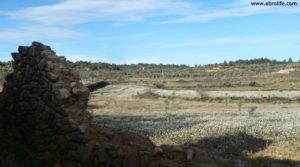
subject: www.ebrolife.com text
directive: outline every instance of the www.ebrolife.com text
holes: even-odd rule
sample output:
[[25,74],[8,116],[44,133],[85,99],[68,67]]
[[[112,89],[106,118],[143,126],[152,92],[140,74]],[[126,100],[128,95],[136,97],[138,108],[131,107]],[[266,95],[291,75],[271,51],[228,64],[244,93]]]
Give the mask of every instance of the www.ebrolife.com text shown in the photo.
[[251,6],[296,6],[298,5],[297,2],[292,2],[276,1],[269,1],[265,2],[251,2]]

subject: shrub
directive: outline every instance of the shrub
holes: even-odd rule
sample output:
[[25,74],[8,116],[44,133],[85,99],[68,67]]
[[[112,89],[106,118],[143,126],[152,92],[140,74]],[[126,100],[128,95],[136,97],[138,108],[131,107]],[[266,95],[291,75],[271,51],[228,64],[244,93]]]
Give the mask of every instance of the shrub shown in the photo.
[[249,115],[252,116],[255,114],[255,110],[257,109],[257,106],[250,106],[250,108],[248,110]]
[[164,84],[162,83],[155,83],[153,84],[155,88],[161,89],[164,88]]
[[168,99],[164,100],[165,105],[164,108],[164,110],[166,114],[170,106],[170,103]]
[[230,82],[226,81],[225,83],[224,81],[224,86],[227,87],[232,87],[232,84]]
[[249,84],[249,86],[253,87],[257,85],[256,81],[251,81]]
[[238,111],[241,111],[242,107],[244,103],[241,99],[237,104],[238,106]]

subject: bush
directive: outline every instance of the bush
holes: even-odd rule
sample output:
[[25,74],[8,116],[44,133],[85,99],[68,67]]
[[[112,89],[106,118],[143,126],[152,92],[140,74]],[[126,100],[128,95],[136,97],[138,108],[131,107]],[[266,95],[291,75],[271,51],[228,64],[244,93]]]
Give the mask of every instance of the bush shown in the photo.
[[256,81],[251,81],[249,84],[249,86],[253,87],[257,85]]
[[226,81],[224,84],[225,87],[232,87],[232,84],[230,82]]
[[257,106],[250,106],[250,108],[248,110],[249,115],[252,116],[255,114],[255,110],[257,109]]
[[155,88],[161,89],[164,88],[164,84],[162,83],[155,83],[153,84]]
[[242,107],[244,103],[241,99],[237,104],[238,106],[238,111],[241,111]]

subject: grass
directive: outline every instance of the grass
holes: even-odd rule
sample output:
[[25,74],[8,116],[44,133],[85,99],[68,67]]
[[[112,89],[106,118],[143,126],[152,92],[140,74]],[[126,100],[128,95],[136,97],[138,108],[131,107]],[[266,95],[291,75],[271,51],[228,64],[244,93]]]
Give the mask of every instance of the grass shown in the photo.
[[131,131],[141,133],[151,134],[152,139],[158,144],[183,144],[187,141],[183,140],[188,137],[191,142],[196,141],[200,138],[225,134],[232,134],[241,132],[253,135],[258,137],[273,138],[279,141],[284,141],[285,144],[292,139],[300,139],[300,113],[297,111],[287,111],[283,112],[277,111],[261,112],[256,110],[257,117],[249,117],[248,112],[223,112],[213,111],[201,112],[191,111],[189,112],[174,112],[165,116],[164,112],[156,112],[146,113],[142,112],[136,113],[120,113],[116,112],[112,113],[103,113],[95,115],[95,121],[112,127],[119,130],[126,131]]
[[[185,100],[190,101],[208,102],[213,103],[236,103],[237,101],[238,105],[240,105],[240,101],[244,101],[246,103],[255,103],[262,104],[266,103],[275,104],[285,104],[300,103],[300,99],[298,98],[293,98],[275,97],[262,97],[264,98],[258,97],[249,97],[251,98],[243,97],[213,97],[215,98],[209,97],[204,97],[200,98],[185,98]],[[238,107],[242,107],[243,106],[238,106]]]
[[[215,107],[210,107],[205,103],[189,101],[185,102],[174,102],[174,106],[168,109],[167,114],[164,110],[164,99],[154,99],[151,104],[149,99],[140,99],[134,102],[140,104],[141,109],[146,105],[152,105],[156,107],[141,111],[138,107],[133,110],[125,110],[130,108],[128,105],[121,108],[117,106],[126,104],[131,105],[130,101],[126,103],[118,100],[116,104],[117,109],[106,110],[114,106],[108,106],[95,113],[94,121],[111,127],[117,131],[128,131],[149,136],[152,141],[158,145],[180,145],[186,148],[192,147],[200,150],[230,158],[234,157],[261,162],[266,160],[266,158],[273,158],[279,160],[290,160],[300,162],[300,148],[299,144],[300,132],[300,113],[297,108],[281,107],[277,106],[275,110],[266,108],[260,106],[258,111],[255,107],[255,117],[250,115],[246,109],[254,109],[253,105],[249,104],[243,104],[245,110],[237,111],[236,104],[229,104],[227,109],[222,108],[218,109],[221,104],[216,104]],[[181,105],[186,105],[188,110],[182,109]],[[282,154],[279,150],[283,150]]]

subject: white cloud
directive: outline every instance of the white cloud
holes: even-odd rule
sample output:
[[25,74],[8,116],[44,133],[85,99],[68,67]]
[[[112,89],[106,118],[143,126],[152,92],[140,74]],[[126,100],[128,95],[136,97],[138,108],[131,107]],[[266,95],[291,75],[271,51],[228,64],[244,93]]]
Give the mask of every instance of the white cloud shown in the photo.
[[[4,15],[14,20],[18,20],[17,24],[20,24],[16,27],[12,27],[7,29],[0,29],[0,40],[27,40],[25,41],[44,39],[59,39],[74,38],[83,34],[80,31],[73,28],[79,24],[83,24],[91,22],[104,21],[111,21],[114,26],[123,26],[130,22],[134,22],[143,20],[152,17],[166,15],[177,15],[188,14],[188,11],[193,8],[193,5],[179,0],[63,0],[55,4],[34,7],[30,7],[13,11],[9,11],[5,12],[1,11],[0,15]],[[38,27],[34,26],[38,24]]]
[[[212,10],[205,10],[200,12],[196,12],[192,14],[171,20],[163,21],[161,23],[180,23],[201,22],[205,22],[218,19],[230,17],[236,17],[247,16],[263,14],[291,14],[300,13],[300,6],[253,6],[252,7],[251,2],[255,2],[252,0],[237,0],[235,1],[226,5],[223,5],[223,8],[220,8]],[[297,0],[293,1],[300,5],[300,0]],[[268,2],[266,1],[261,1],[264,2]]]
[[0,41],[31,41],[36,40],[55,39],[61,39],[72,38],[77,37],[81,35],[80,33],[67,28],[62,28],[47,26],[21,26],[21,27],[13,29],[5,29],[0,31]]
[[264,46],[268,45],[279,44],[283,42],[287,43],[288,42],[292,43],[295,42],[299,42],[300,37],[300,33],[298,32],[293,32],[289,33],[285,33],[268,35],[250,36],[244,35],[246,36],[224,36],[209,38],[196,38],[198,37],[182,39],[177,41],[173,41],[172,43],[159,42],[151,43],[144,43],[139,45],[135,45],[130,48],[133,49],[143,49],[156,48],[154,49],[162,48],[166,49],[167,48],[171,49],[172,48],[177,48],[192,47],[213,46],[221,46],[219,45],[227,46],[242,45],[250,47],[256,45]]
[[65,25],[74,25],[97,21],[112,21],[114,25],[121,26],[125,23],[139,21],[158,16],[173,16],[175,20],[162,20],[162,23],[199,22],[203,22],[222,18],[254,15],[268,13],[281,13],[285,14],[296,13],[300,13],[300,0],[295,0],[293,1],[298,2],[299,6],[290,7],[274,6],[251,6],[251,0],[235,0],[222,5],[214,6],[216,4],[202,5],[203,2],[196,2],[180,0],[64,0],[55,4],[35,7],[31,7],[14,11],[6,12],[6,15],[14,19],[22,20],[26,22],[36,22],[45,25],[52,25],[56,26]]
[[7,15],[15,19],[38,22],[47,25],[68,25],[79,24],[93,21],[102,20],[108,20],[116,22],[126,22],[139,21],[151,17],[161,15],[179,15],[188,14],[193,7],[193,5],[184,1],[164,0],[98,0],[65,0],[60,3],[45,6],[33,7],[28,8],[19,10],[18,11],[8,12]]
[[186,41],[182,43],[186,46],[192,46],[211,45],[217,45],[222,44],[220,45],[227,44],[238,44],[251,46],[252,45],[260,45],[264,46],[266,44],[270,44],[286,42],[290,42],[299,41],[300,36],[300,32],[294,32],[292,33],[285,33],[268,35],[250,36],[239,36],[225,37],[221,37],[209,39],[194,39],[186,40]]
[[100,38],[98,37],[96,37],[92,39],[88,39],[89,42],[106,41],[114,40],[127,39],[140,38],[149,37],[156,34],[155,32],[147,32],[143,33],[137,33],[124,35],[112,36],[104,36]]
[[[221,18],[246,16],[271,13],[278,13],[285,14],[300,13],[300,0],[295,0],[299,5],[295,7],[271,7],[251,6],[250,3],[253,0],[234,0],[226,4],[215,6],[209,2],[204,7],[203,2],[195,2],[184,0],[62,0],[57,3],[49,5],[30,7],[13,11],[1,12],[1,15],[5,15],[13,19],[18,21],[19,26],[17,27],[6,29],[0,29],[0,40],[21,40],[56,39],[75,38],[83,34],[79,30],[73,29],[77,25],[92,22],[109,21],[116,26],[123,26],[131,22],[136,22],[146,20],[152,18],[159,18],[159,23],[178,23],[205,22]],[[168,16],[166,17],[158,17],[160,16]],[[229,41],[223,41],[224,42],[231,42]]]

